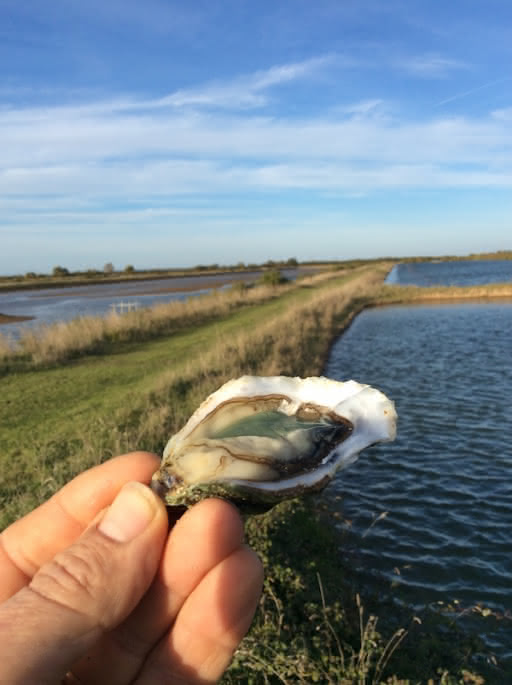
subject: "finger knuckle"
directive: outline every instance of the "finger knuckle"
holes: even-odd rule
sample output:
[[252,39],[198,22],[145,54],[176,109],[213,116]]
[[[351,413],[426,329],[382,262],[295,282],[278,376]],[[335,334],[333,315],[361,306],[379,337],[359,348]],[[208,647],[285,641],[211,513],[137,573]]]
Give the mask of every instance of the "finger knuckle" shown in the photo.
[[93,610],[98,601],[107,576],[106,561],[103,551],[93,546],[88,546],[78,543],[58,555],[49,563],[42,567],[40,571],[34,577],[31,583],[31,589],[51,600],[71,609],[89,607]]

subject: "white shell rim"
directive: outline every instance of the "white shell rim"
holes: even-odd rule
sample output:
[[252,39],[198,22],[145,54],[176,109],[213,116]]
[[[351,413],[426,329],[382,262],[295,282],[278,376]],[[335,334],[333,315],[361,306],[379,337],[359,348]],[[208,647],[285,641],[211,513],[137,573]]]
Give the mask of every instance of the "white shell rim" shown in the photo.
[[219,405],[228,400],[250,396],[282,395],[290,399],[285,413],[293,414],[302,403],[314,403],[325,407],[352,423],[353,430],[346,440],[335,447],[317,468],[281,480],[263,481],[218,478],[210,483],[227,484],[275,494],[297,488],[308,489],[326,478],[330,480],[337,471],[353,463],[361,450],[375,443],[392,441],[396,434],[396,413],[393,402],[377,389],[353,380],[344,382],[336,381],[323,377],[312,377],[306,378],[278,376],[263,377],[255,376],[245,376],[227,382],[207,398],[194,413],[184,427],[169,440],[163,454],[164,461],[171,451],[179,449],[179,444]]

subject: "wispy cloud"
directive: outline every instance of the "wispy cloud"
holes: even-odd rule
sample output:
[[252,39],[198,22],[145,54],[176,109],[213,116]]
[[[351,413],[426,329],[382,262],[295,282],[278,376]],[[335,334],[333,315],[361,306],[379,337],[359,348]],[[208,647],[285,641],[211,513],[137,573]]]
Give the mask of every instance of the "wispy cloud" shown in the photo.
[[413,75],[425,78],[444,78],[454,71],[468,68],[467,64],[461,61],[445,57],[435,54],[425,54],[399,60],[395,63],[397,67]]
[[153,103],[161,106],[185,107],[247,108],[260,107],[266,104],[268,100],[267,92],[270,88],[314,76],[333,61],[332,56],[323,56],[295,63],[285,64],[234,79],[227,82],[214,82],[195,89],[186,89],[177,91]]
[[[36,127],[26,123],[5,126],[0,115],[3,156],[0,171],[0,195],[27,197],[31,205],[36,197],[84,197],[96,203],[145,201],[149,198],[216,193],[242,193],[294,188],[315,191],[366,192],[382,188],[509,187],[512,182],[512,147],[512,132],[507,121],[491,116],[484,120],[447,119],[422,122],[400,122],[353,116],[342,120],[319,118],[302,121],[223,117],[100,116],[74,121],[56,118]],[[500,168],[495,168],[497,160],[501,160]]]
[[491,113],[492,117],[500,121],[512,122],[512,106],[510,107],[496,110]]
[[377,98],[374,99],[364,100],[345,105],[341,105],[333,109],[333,111],[341,113],[345,115],[356,117],[369,117],[382,115],[382,113],[387,111],[387,105],[384,100]]
[[[297,118],[262,116],[251,109],[268,96],[268,90],[286,84],[314,76],[330,63],[328,56],[297,63],[277,66],[239,79],[151,99],[137,99],[128,95],[109,100],[92,100],[82,104],[50,107],[14,107],[0,109],[0,205],[6,225],[45,225],[59,217],[61,222],[82,223],[145,221],[152,223],[170,220],[174,213],[160,207],[188,197],[197,207],[203,198],[273,192],[336,193],[351,197],[393,189],[512,188],[512,135],[510,109],[504,108],[479,117],[434,117],[412,121],[388,108],[380,97],[340,104],[336,110]],[[216,103],[216,108],[204,108],[205,103]],[[112,209],[126,207],[122,214]]]
[[[266,69],[225,80],[210,81],[193,88],[177,90],[161,97],[143,99],[129,94],[118,95],[108,99],[91,99],[91,93],[58,89],[35,89],[27,87],[0,87],[0,98],[4,99],[4,104],[0,104],[0,112],[12,112],[13,116],[35,120],[58,115],[73,118],[103,114],[115,114],[142,111],[156,111],[160,109],[186,109],[190,110],[213,109],[233,110],[259,108],[269,103],[272,90],[280,86],[303,81],[307,82],[317,78],[333,65],[345,66],[343,61],[335,55],[323,55],[298,62],[281,64]],[[28,108],[21,108],[8,104],[10,100],[29,97],[38,98],[52,96],[53,100],[63,99],[67,95],[72,97],[71,103],[51,106],[35,106]]]

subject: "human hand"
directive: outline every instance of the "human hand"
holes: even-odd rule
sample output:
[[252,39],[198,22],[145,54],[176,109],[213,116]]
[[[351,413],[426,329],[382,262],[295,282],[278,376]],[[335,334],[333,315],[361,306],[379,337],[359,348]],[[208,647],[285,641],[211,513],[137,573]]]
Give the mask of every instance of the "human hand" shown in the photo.
[[243,525],[235,508],[220,499],[208,499],[187,510],[168,535],[168,520],[165,507],[146,485],[159,464],[156,455],[140,452],[120,456],[79,475],[47,502],[6,529],[0,537],[0,682],[15,685],[71,683],[110,685],[169,683],[198,685],[217,681],[231,660],[232,654],[250,625],[261,592],[262,568],[257,556],[243,544]]

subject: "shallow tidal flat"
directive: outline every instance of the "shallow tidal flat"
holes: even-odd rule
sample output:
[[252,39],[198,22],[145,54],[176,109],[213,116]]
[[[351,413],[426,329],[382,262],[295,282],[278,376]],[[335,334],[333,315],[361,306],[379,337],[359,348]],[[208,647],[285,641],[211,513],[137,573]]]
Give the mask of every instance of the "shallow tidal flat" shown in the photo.
[[4,324],[17,323],[31,320],[33,318],[31,317],[24,316],[8,315],[0,313],[0,324]]

